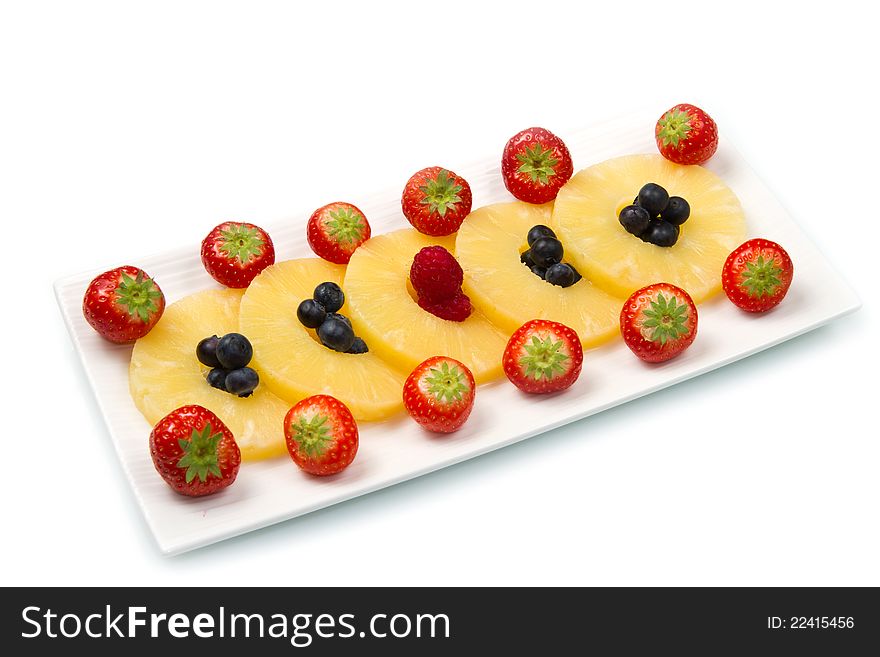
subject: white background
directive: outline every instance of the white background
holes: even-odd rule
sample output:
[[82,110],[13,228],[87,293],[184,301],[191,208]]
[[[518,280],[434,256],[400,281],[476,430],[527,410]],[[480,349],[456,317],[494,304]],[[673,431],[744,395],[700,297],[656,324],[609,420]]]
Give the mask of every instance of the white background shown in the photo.
[[[3,584],[154,585],[512,584],[880,585],[877,408],[878,115],[875,92],[878,51],[874,17],[858,3],[732,3],[727,9],[712,3],[432,3],[154,2],[3,3],[0,13],[0,229],[5,306],[2,315],[2,514],[0,580]],[[198,242],[220,220],[233,218],[268,224],[339,198],[351,199],[400,185],[418,167],[468,162],[499,151],[512,133],[536,123],[561,133],[634,108],[663,110],[685,100],[703,106],[862,297],[865,306],[853,316],[728,367],[575,424],[420,479],[180,557],[161,557],[136,506],[55,305],[50,284],[63,276]]]

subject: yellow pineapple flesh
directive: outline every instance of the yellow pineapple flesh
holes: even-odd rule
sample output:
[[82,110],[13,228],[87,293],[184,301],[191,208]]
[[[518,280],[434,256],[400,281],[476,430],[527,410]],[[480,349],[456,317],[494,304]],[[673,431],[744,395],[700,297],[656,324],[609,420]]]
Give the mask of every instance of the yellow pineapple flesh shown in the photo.
[[333,282],[342,286],[345,267],[316,258],[284,261],[268,267],[251,283],[241,302],[240,331],[250,339],[254,347],[254,361],[262,379],[272,391],[292,405],[306,397],[317,394],[331,395],[345,403],[357,420],[377,420],[385,418],[402,409],[402,391],[404,375],[383,362],[375,352],[373,341],[362,332],[359,320],[349,312],[351,293],[343,286],[347,299],[340,313],[351,319],[356,334],[364,338],[370,351],[363,354],[346,354],[329,349],[320,343],[314,330],[305,328],[297,319],[296,310],[301,301],[312,297],[315,287],[323,282]]
[[448,321],[437,317],[419,307],[409,284],[409,271],[415,254],[424,247],[438,244],[453,253],[455,237],[428,237],[409,228],[373,237],[356,250],[345,274],[345,285],[352,321],[371,349],[407,373],[428,357],[441,355],[457,359],[469,367],[478,383],[500,376],[502,356],[509,335],[493,325],[478,308],[463,322]]
[[290,405],[273,394],[262,382],[250,397],[243,398],[212,388],[205,379],[208,369],[196,358],[196,345],[205,337],[239,331],[239,307],[242,295],[240,290],[224,289],[205,291],[191,295],[168,306],[160,320],[149,334],[137,341],[132,352],[129,374],[130,393],[137,407],[151,424],[155,424],[172,410],[185,405],[198,404],[214,412],[231,430],[245,460],[258,460],[286,453],[282,422]]
[[[549,225],[553,204],[533,205],[517,201],[486,206],[473,211],[466,219],[459,230],[456,241],[456,255],[465,272],[465,291],[490,320],[510,333],[531,319],[546,319],[562,323],[576,331],[585,347],[595,346],[617,335],[619,331],[619,315],[623,300],[612,296],[598,288],[585,277],[567,289],[552,285],[541,279],[520,261],[520,254],[527,249],[526,235],[534,225]],[[567,262],[568,248],[564,243]]]
[[[550,225],[563,242],[566,258],[576,266],[580,273],[608,292],[623,297],[648,284],[666,282],[684,288],[697,303],[720,291],[722,267],[729,253],[745,240],[746,224],[741,204],[733,192],[713,173],[702,167],[677,165],[658,155],[645,154],[614,158],[580,171],[562,187],[555,202]],[[642,186],[650,181],[664,187],[670,195],[684,198],[691,207],[690,217],[682,226],[678,241],[673,247],[661,247],[650,244],[626,232],[618,220],[619,210],[632,202]]]

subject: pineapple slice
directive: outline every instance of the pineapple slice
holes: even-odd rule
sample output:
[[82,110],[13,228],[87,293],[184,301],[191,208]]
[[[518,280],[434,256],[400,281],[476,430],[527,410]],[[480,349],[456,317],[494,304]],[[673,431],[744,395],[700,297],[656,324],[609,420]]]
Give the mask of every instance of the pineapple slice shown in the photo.
[[[570,179],[561,189],[555,203],[550,225],[564,244],[566,257],[583,275],[608,292],[624,298],[645,285],[660,282],[670,283],[685,289],[697,303],[720,291],[722,267],[729,253],[745,240],[746,226],[743,210],[736,196],[716,175],[701,167],[676,165],[657,155],[631,155],[608,160],[583,170]],[[660,184],[672,195],[683,197],[691,206],[691,216],[682,226],[678,241],[673,247],[660,247],[647,243],[626,232],[616,219],[621,208],[632,203],[641,186],[649,182]]]
[[348,302],[355,328],[372,350],[407,373],[430,356],[449,356],[462,362],[470,368],[477,382],[484,382],[500,376],[502,357],[508,336],[494,326],[478,308],[463,322],[446,321],[430,314],[417,305],[409,280],[409,271],[415,254],[423,247],[440,244],[452,253],[454,246],[454,237],[428,237],[408,228],[373,237],[356,250],[347,268],[344,288],[349,296]]
[[527,247],[526,236],[532,226],[550,223],[552,204],[536,205],[520,202],[511,202],[486,206],[476,210],[467,217],[460,229],[456,241],[456,255],[465,272],[464,290],[492,322],[511,333],[528,321],[534,319],[548,319],[562,323],[576,330],[585,348],[595,346],[617,335],[619,331],[619,316],[623,301],[602,291],[585,278],[567,289],[546,283],[520,262],[519,256]]
[[357,321],[349,312],[348,300],[339,312],[352,320],[356,334],[365,338],[370,351],[363,354],[347,354],[334,351],[322,345],[313,330],[307,329],[297,319],[296,310],[300,302],[311,297],[316,286],[325,281],[341,284],[346,267],[315,258],[308,258],[278,263],[265,269],[250,285],[241,302],[240,331],[248,336],[254,346],[256,368],[271,390],[291,404],[315,394],[330,394],[347,405],[357,420],[377,420],[385,418],[402,409],[403,374],[394,370],[376,355],[373,343],[362,331]]
[[239,306],[243,291],[230,289],[204,291],[188,296],[168,306],[160,320],[149,334],[137,341],[133,349],[129,372],[130,391],[136,406],[151,424],[155,424],[171,411],[183,405],[198,404],[214,412],[231,430],[245,460],[255,460],[277,456],[286,453],[282,422],[290,405],[274,395],[262,382],[250,397],[241,398],[211,387],[204,378],[208,370],[197,360],[195,351],[199,340],[214,334],[221,335],[239,330]]

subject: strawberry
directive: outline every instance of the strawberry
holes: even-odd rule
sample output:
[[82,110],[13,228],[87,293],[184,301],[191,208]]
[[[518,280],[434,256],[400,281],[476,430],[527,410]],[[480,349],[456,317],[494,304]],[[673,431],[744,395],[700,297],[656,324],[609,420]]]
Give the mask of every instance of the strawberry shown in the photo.
[[232,484],[236,479],[241,461],[241,453],[231,431],[215,414],[206,408],[196,405],[188,405],[176,409],[159,421],[153,429],[149,439],[150,451],[155,468],[165,481],[178,493],[189,496],[202,496],[215,493]]
[[337,264],[347,264],[355,250],[371,237],[371,228],[363,212],[353,205],[345,202],[333,202],[315,210],[307,223],[307,240],[314,253],[325,260]]
[[103,273],[91,281],[84,295],[83,304],[83,314],[88,323],[104,338],[112,342],[120,344],[132,342],[148,333],[161,317],[165,307],[165,298],[159,286],[141,269],[131,266],[123,266]]
[[207,272],[219,283],[231,288],[246,288],[259,273],[275,261],[275,253],[272,241],[264,230],[250,223],[224,222],[215,227],[203,240],[201,248],[201,258]]
[[547,320],[537,319],[525,323],[515,331],[509,340],[503,354],[503,369],[509,380],[522,391],[529,393],[548,393],[563,390],[571,386],[578,378],[581,372],[583,360],[583,349],[576,331],[563,324]]
[[793,264],[787,252],[778,244],[769,240],[757,238],[749,240],[733,251],[728,257],[722,269],[722,286],[729,299],[740,308],[749,312],[763,312],[778,305],[786,295],[793,279]]
[[691,104],[678,104],[665,112],[657,122],[655,129],[655,137],[658,148],[663,157],[675,163],[687,165],[701,164],[709,160],[718,148],[718,130],[714,120],[703,110]]
[[358,452],[359,436],[357,425],[348,407],[337,399],[328,395],[315,395],[302,400],[289,410],[284,420],[284,434],[289,454],[295,463],[304,471],[314,475],[330,475],[340,472],[352,462]]
[[538,127],[532,127],[517,133],[507,142],[502,155],[502,174],[505,186],[512,195],[518,199],[529,203],[540,204],[554,200],[559,190],[570,178],[573,172],[573,164],[569,150],[561,139],[548,130]]
[[666,283],[657,283],[642,288],[631,295],[624,305],[620,315],[620,328],[624,341],[634,354],[644,361],[654,363],[668,360],[678,355],[692,343],[696,336],[698,319],[697,310],[689,294],[679,287]]
[[456,232],[466,216],[470,213],[472,205],[472,196],[470,187],[466,180],[453,172],[438,166],[423,169],[413,174],[407,182],[402,195],[402,211],[407,220],[421,233],[433,236],[445,236]]
[[415,368],[405,381],[403,389],[403,402],[409,414],[416,422],[429,431],[441,433],[450,433],[460,429],[469,416],[473,407],[476,387],[472,372],[462,363],[446,356],[435,356],[424,361]]

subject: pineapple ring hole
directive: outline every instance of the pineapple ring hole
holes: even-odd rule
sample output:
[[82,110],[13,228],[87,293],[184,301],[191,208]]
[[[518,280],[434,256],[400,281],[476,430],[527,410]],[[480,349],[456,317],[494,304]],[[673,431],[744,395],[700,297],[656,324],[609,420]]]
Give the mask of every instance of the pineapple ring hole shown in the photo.
[[[520,246],[518,250],[518,256],[522,256],[522,254],[530,248],[527,241],[524,241]],[[583,280],[585,280],[585,278],[582,273],[580,278],[582,279],[578,280],[567,288],[563,288],[563,289],[567,289],[571,288],[575,286]],[[541,279],[537,275],[530,271],[535,277]],[[521,266],[525,267],[524,263],[520,262]],[[564,258],[562,262],[566,262]],[[546,283],[550,286],[552,284]],[[563,247],[563,253],[564,251],[564,245]],[[574,267],[573,264],[572,267]]]
[[[301,325],[299,326],[304,329],[310,338],[318,344],[321,348],[326,349],[334,353],[337,353],[345,355],[356,356],[362,354],[350,354],[343,352],[339,352],[329,348],[324,345],[321,341],[317,334],[317,329],[309,329]],[[356,335],[357,338],[357,332]]]
[[618,218],[622,210],[626,207],[633,204],[632,200],[624,199],[618,201],[614,215],[615,220]]
[[310,338],[322,347],[325,348],[317,335],[317,329],[310,329],[305,327],[300,324],[300,326],[307,334]]
[[[530,248],[527,241],[523,241],[520,246],[517,253],[518,259],[522,256],[522,254]],[[523,264],[520,259],[520,265],[528,269],[524,263]]]
[[[633,204],[632,201],[625,199],[618,201],[616,206],[616,210],[614,216],[616,220],[619,216],[621,211],[626,207]],[[682,239],[684,232],[684,226],[680,224],[679,229],[680,232],[676,245],[680,243]],[[673,247],[657,247],[660,248],[668,249],[670,248],[674,248],[675,244]],[[633,238],[640,239],[636,236],[632,235]],[[622,226],[619,227],[624,230]],[[619,220],[617,223],[619,224]]]
[[[405,280],[406,290],[408,294],[415,304],[418,306],[418,302],[419,298],[418,294],[415,290],[408,275],[407,275]],[[421,307],[419,305],[419,309],[425,311]]]
[[413,286],[409,277],[410,276],[406,276],[406,290],[410,297],[417,306],[418,304],[418,295]]
[[336,352],[323,344],[317,334],[317,329],[311,329],[306,327],[299,323],[294,314],[294,320],[297,326],[306,332],[307,335],[317,344],[323,349],[327,349],[336,353],[343,353],[341,352]]

